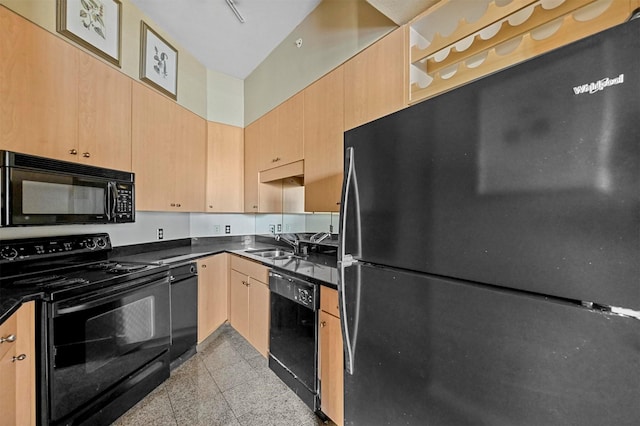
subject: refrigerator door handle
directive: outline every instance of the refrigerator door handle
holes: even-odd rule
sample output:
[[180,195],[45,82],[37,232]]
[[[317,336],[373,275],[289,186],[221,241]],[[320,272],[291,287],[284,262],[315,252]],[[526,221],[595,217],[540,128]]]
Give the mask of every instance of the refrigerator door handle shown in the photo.
[[360,286],[357,282],[357,294],[355,306],[355,313],[353,339],[348,326],[347,315],[345,268],[351,266],[358,261],[350,254],[346,253],[346,228],[350,191],[353,183],[355,195],[354,199],[355,203],[357,226],[356,230],[357,234],[358,246],[360,245],[359,206],[357,183],[355,176],[354,164],[355,160],[355,151],[353,147],[348,147],[345,152],[347,163],[346,175],[341,205],[341,228],[339,244],[339,260],[338,265],[340,274],[339,279],[338,291],[341,314],[341,324],[345,354],[345,368],[348,374],[353,374],[354,368],[354,354],[358,323]]

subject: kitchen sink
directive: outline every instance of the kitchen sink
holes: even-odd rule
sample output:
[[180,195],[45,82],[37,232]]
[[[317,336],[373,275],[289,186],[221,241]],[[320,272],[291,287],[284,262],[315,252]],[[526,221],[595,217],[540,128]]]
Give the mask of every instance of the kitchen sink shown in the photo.
[[294,256],[294,252],[288,250],[277,248],[271,248],[269,249],[258,249],[246,250],[245,253],[266,258],[279,260],[282,259],[286,259],[290,258]]

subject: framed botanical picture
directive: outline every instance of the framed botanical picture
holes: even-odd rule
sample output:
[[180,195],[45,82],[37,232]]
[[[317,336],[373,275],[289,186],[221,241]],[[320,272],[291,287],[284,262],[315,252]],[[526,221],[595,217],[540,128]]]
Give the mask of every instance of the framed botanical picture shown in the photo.
[[122,9],[120,1],[116,0],[57,0],[57,31],[73,41],[115,65],[120,67],[121,57],[121,25]]
[[140,79],[173,99],[177,100],[178,51],[173,47],[154,31],[143,21],[141,21],[141,46],[140,69]]

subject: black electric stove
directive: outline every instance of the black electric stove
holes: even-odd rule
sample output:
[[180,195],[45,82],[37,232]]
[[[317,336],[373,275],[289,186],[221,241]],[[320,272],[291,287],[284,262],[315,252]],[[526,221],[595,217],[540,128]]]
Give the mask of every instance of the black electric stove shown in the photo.
[[40,385],[38,403],[39,423],[51,425],[74,424],[109,424],[146,395],[169,376],[169,351],[171,339],[169,268],[164,265],[108,260],[112,245],[108,234],[103,233],[0,241],[0,287],[33,289],[44,296],[38,303],[37,332],[40,336],[38,375]]

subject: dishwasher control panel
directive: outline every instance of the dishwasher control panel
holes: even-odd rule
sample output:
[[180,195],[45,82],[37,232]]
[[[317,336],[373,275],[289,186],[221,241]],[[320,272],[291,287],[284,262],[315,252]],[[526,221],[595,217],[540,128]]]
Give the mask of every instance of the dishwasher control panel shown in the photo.
[[313,310],[317,310],[319,305],[317,284],[305,281],[301,279],[272,271],[269,274],[269,281],[270,291],[275,294],[282,296],[299,304],[307,307]]

